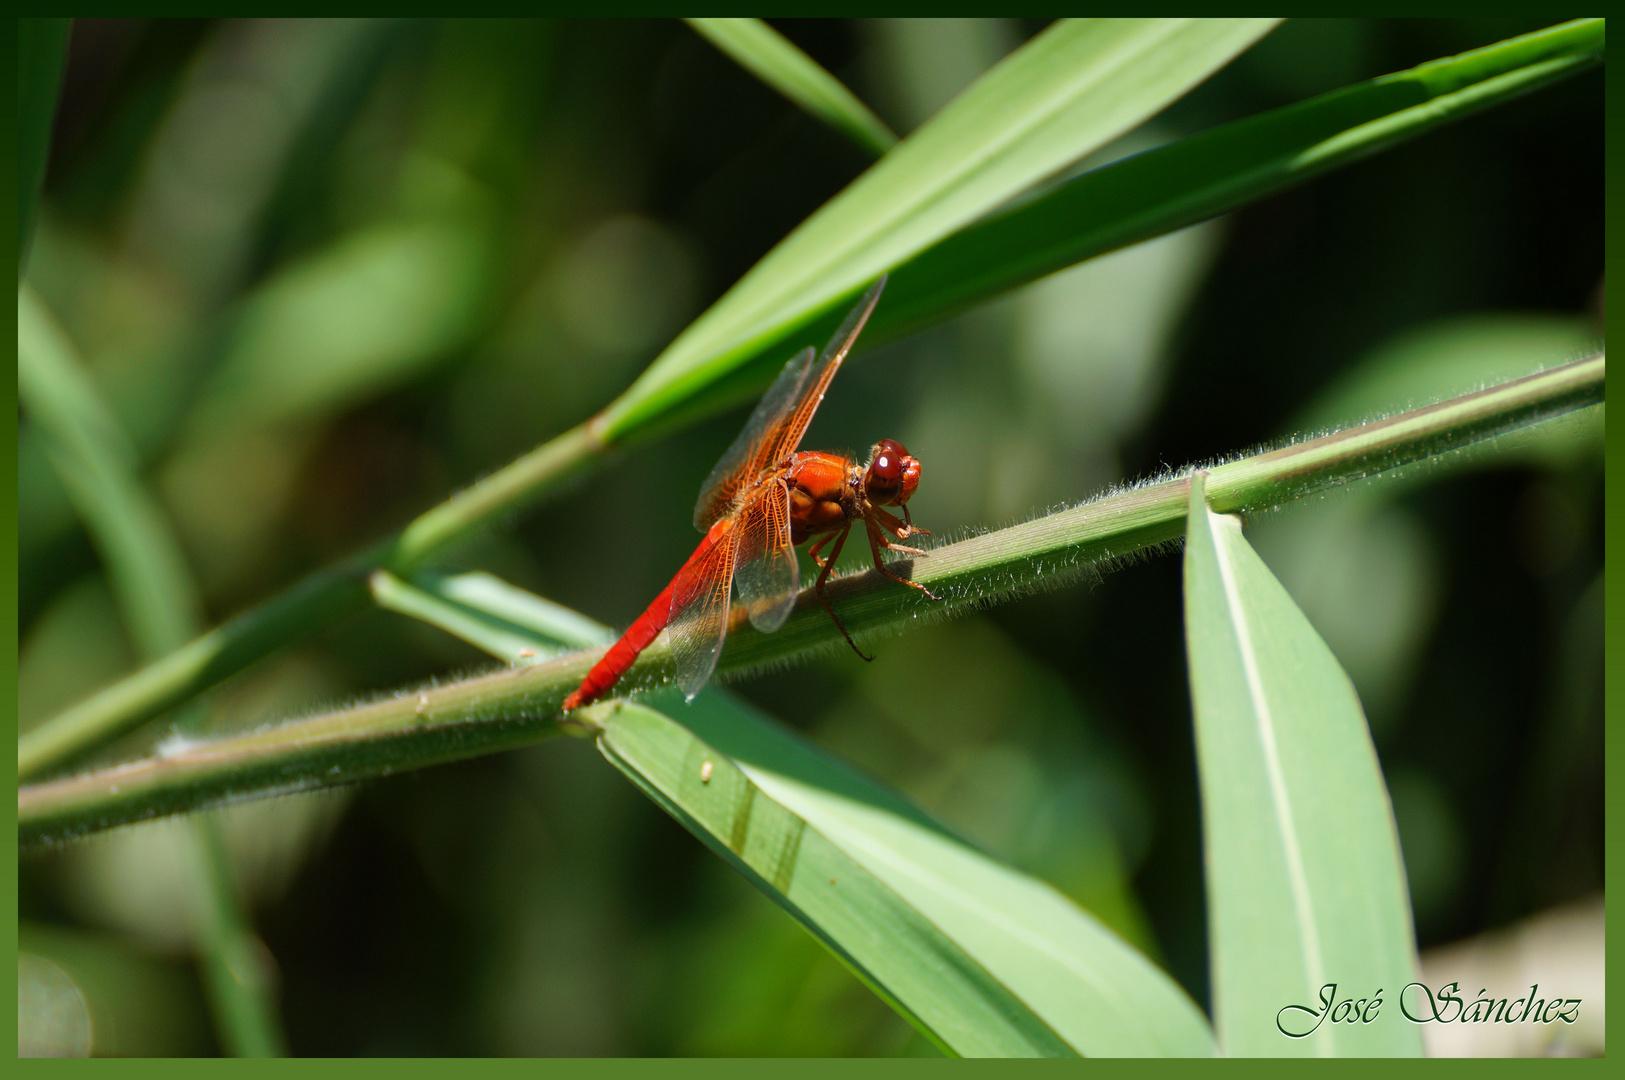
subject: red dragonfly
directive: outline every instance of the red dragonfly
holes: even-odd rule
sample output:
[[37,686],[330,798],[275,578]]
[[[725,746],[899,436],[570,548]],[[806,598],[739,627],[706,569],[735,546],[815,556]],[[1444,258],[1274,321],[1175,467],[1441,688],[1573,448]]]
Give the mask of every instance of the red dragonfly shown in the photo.
[[[884,276],[868,290],[815,361],[810,346],[791,359],[764,396],[739,436],[712,471],[700,493],[693,522],[706,536],[672,580],[563,702],[565,712],[603,696],[663,629],[668,627],[679,686],[691,700],[710,679],[726,636],[731,594],[736,591],[752,624],[761,632],[777,631],[789,615],[800,583],[794,546],[816,537],[808,552],[820,567],[814,592],[847,641],[864,659],[827,600],[824,587],[854,522],[863,519],[877,571],[937,599],[926,587],[889,571],[881,561],[881,549],[922,556],[927,552],[891,542],[929,533],[911,523],[906,504],[918,485],[921,465],[898,441],[876,442],[863,466],[837,454],[797,449],[829,385],[874,308],[886,280]],[[902,520],[883,508],[888,505],[902,508]],[[826,559],[819,554],[832,539],[834,545]]]

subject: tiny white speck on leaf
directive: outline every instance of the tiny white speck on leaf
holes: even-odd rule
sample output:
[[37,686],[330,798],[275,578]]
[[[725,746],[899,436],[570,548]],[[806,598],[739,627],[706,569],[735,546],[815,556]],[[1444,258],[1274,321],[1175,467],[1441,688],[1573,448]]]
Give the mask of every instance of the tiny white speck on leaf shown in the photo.
[[711,761],[707,760],[702,763],[700,773],[700,777],[703,783],[708,783],[711,778],[713,770],[713,766]]

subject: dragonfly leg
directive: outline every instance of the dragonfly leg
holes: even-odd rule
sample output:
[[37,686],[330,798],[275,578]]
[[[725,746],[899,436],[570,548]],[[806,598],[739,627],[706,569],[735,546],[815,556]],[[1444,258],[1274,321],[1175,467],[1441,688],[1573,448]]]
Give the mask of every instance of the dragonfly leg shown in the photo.
[[818,554],[822,549],[835,535],[834,533],[827,533],[808,547],[808,554],[822,570],[826,565],[826,559]]
[[[857,646],[834,611],[825,594],[825,586],[850,530],[850,521],[836,534],[832,534],[835,538],[834,547],[827,559],[820,563],[822,568],[814,587],[815,594],[853,651],[867,662],[874,658],[866,654]],[[826,536],[815,547],[820,547],[830,537]]]
[[875,567],[878,572],[893,580],[917,589],[933,600],[941,599],[922,584],[903,577],[888,570],[882,562],[880,551],[882,547],[912,554],[925,555],[926,552],[890,543],[882,533],[881,525],[872,518],[866,517],[865,520]]
[[[911,522],[901,521],[884,509],[871,504],[870,509],[881,528],[900,539],[905,539],[913,535],[930,535],[929,531],[922,528],[913,526]],[[926,555],[925,551],[893,544],[882,535],[881,541],[882,546],[895,550],[918,555]],[[903,507],[906,516],[908,511],[906,505]]]
[[910,536],[929,536],[931,529],[922,529],[913,522],[913,518],[908,511],[908,504],[906,501],[903,505],[903,519],[900,527],[896,517],[878,507],[873,507],[876,512],[886,516],[886,520],[882,521],[897,539],[904,539]]

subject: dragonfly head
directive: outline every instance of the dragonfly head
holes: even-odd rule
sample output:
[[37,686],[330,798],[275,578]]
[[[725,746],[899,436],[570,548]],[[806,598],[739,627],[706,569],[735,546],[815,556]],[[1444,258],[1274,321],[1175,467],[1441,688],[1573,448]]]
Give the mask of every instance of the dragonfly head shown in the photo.
[[884,439],[874,445],[864,473],[864,492],[871,503],[877,505],[905,505],[918,486],[921,467],[919,461],[910,455],[904,446],[894,440]]

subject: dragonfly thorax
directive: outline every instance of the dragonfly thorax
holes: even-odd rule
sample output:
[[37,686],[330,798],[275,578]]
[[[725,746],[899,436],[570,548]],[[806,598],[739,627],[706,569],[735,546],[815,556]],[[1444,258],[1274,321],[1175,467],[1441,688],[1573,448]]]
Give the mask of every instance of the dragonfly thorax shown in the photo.
[[800,544],[810,537],[833,531],[863,514],[862,495],[862,467],[855,466],[844,456],[818,451],[807,451],[793,455],[784,474],[789,491],[792,543]]

